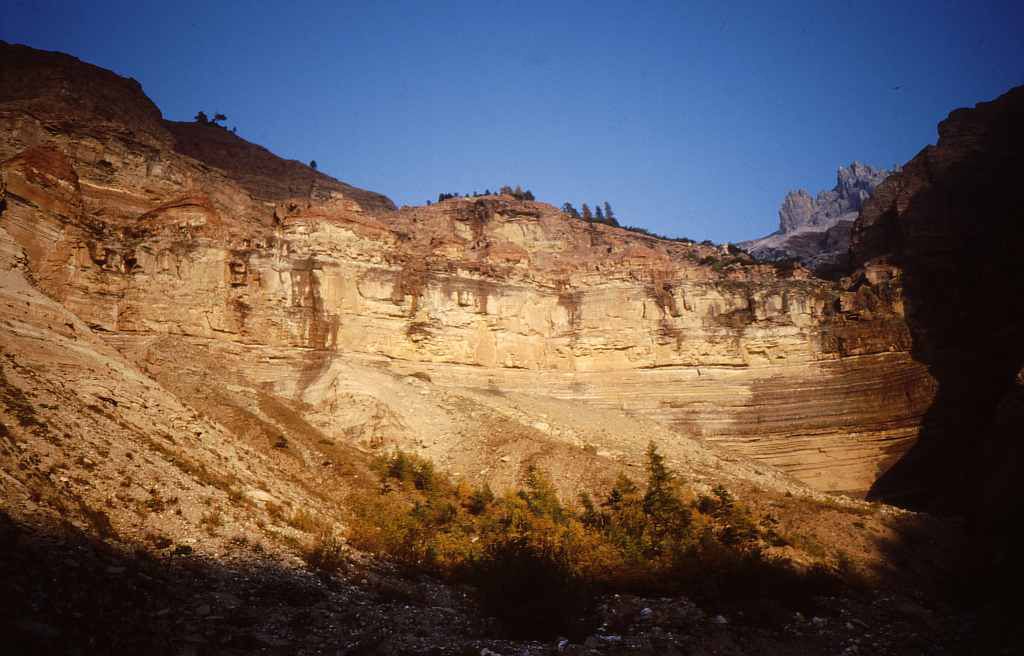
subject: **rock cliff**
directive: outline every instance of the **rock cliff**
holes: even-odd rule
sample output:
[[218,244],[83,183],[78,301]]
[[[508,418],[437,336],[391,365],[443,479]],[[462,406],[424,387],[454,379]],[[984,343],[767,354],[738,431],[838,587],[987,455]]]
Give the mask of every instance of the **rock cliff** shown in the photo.
[[[390,435],[412,439],[425,408],[401,403],[367,381],[381,371],[430,377],[433,388],[561,400],[653,420],[679,438],[704,440],[779,467],[818,488],[862,493],[912,442],[936,389],[930,373],[912,357],[899,285],[885,286],[894,269],[869,265],[864,275],[879,284],[845,288],[810,276],[801,268],[760,264],[711,246],[668,242],[605,226],[573,221],[549,205],[495,195],[394,211],[386,198],[330,180],[295,162],[285,162],[217,127],[166,123],[136,83],[63,56],[3,45],[0,151],[5,189],[2,223],[34,284],[142,370],[200,406],[213,387],[235,389],[251,405],[260,394],[303,405],[311,421],[335,438],[379,443]],[[845,208],[863,193],[862,168],[822,202],[825,214]],[[463,442],[447,440],[422,436],[431,454],[461,463]],[[539,430],[584,445],[588,436],[538,420]],[[31,68],[46,84],[33,86],[22,75]]]
[[[136,83],[67,56],[0,43],[0,545],[0,571],[11,588],[1,622],[17,651],[50,651],[78,643],[102,651],[337,651],[542,653],[552,645],[493,639],[495,627],[463,589],[405,574],[348,546],[346,525],[382,484],[367,466],[373,455],[393,446],[423,454],[452,476],[461,494],[487,482],[500,492],[522,482],[531,464],[549,471],[563,499],[608,488],[620,473],[638,480],[650,440],[692,491],[740,502],[771,538],[764,553],[803,568],[834,567],[847,576],[879,572],[885,589],[814,596],[822,611],[810,620],[759,603],[709,619],[687,598],[604,597],[582,646],[559,641],[558,650],[657,653],[685,648],[826,654],[869,647],[881,653],[936,652],[946,643],[995,652],[1019,639],[1014,619],[994,627],[992,647],[978,640],[977,614],[936,608],[926,600],[956,575],[948,558],[965,544],[940,520],[818,491],[841,490],[915,506],[986,515],[973,536],[1005,536],[976,556],[1009,582],[1021,506],[1011,486],[1020,469],[1019,426],[1024,414],[1021,278],[1012,275],[1022,220],[1013,185],[1020,172],[1022,89],[948,117],[939,139],[865,200],[855,180],[820,205],[825,215],[864,202],[851,242],[856,270],[837,282],[813,277],[800,265],[761,263],[727,248],[671,242],[566,217],[549,205],[498,195],[397,210],[387,198],[326,177],[209,125],[166,122]],[[789,221],[814,223],[819,204],[797,195],[786,205]],[[971,596],[1011,608],[1012,584],[995,598],[980,586]]]
[[873,496],[918,507],[1009,521],[1022,515],[1013,484],[1021,470],[1020,427],[1024,349],[1024,311],[1018,301],[1024,292],[1024,279],[1017,272],[1024,235],[1024,215],[1016,189],[1024,164],[1024,88],[1018,87],[993,101],[954,111],[939,125],[937,145],[926,147],[897,173],[880,185],[865,205],[852,231],[851,253],[856,263],[866,268],[886,266],[898,273],[915,358],[927,365],[939,388],[925,419],[918,444],[872,488]]
[[840,167],[837,172],[837,182],[832,190],[820,192],[815,198],[803,189],[788,192],[779,210],[779,230],[769,236],[737,244],[760,261],[778,261],[795,259],[822,276],[844,274],[849,271],[848,251],[850,230],[861,208],[877,186],[893,172],[874,168],[854,161],[849,167]]

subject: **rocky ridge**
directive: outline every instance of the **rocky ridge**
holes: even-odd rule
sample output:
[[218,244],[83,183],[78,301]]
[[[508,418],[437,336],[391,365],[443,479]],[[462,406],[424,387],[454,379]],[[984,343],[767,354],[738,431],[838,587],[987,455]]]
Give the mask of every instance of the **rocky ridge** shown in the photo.
[[350,198],[361,209],[372,212],[388,212],[396,209],[394,203],[384,195],[364,190],[335,179],[295,160],[284,160],[262,147],[247,141],[219,125],[165,120],[162,125],[171,134],[176,152],[228,173],[232,179],[255,199],[268,204],[303,197],[322,202],[337,198]]
[[[912,360],[899,297],[867,296],[809,276],[801,268],[781,268],[726,254],[713,246],[667,242],[606,226],[571,221],[550,205],[495,196],[390,212],[378,201],[365,205],[342,190],[282,197],[284,186],[256,193],[253,179],[236,180],[231,172],[179,154],[160,120],[151,120],[144,145],[127,126],[85,138],[54,127],[82,119],[80,101],[43,89],[37,98],[22,90],[0,103],[5,128],[0,148],[7,188],[4,228],[27,255],[27,272],[37,285],[135,364],[174,384],[205,377],[187,369],[205,360],[220,363],[254,388],[317,408],[322,425],[338,424],[331,411],[346,397],[376,408],[389,402],[343,383],[351,366],[428,375],[437,387],[528,393],[647,416],[680,433],[718,443],[791,472],[819,489],[864,491],[893,457],[910,444],[934,390],[925,369]],[[389,408],[395,426],[417,425],[405,408]],[[136,84],[120,102],[144,103]],[[197,126],[198,133],[228,134],[217,127]],[[218,145],[191,150],[213,153]]]
[[804,189],[788,192],[779,210],[779,231],[762,238],[736,244],[760,261],[778,261],[795,259],[819,275],[825,276],[848,273],[850,266],[848,255],[851,230],[861,208],[877,186],[894,171],[876,169],[858,162],[854,162],[847,167],[840,167],[837,172],[837,181],[833,190],[823,191],[813,197]]

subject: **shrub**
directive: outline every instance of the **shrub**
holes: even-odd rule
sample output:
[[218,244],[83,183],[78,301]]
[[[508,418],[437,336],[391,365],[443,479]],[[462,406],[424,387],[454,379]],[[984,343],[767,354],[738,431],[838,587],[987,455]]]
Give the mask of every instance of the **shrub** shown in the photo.
[[200,526],[202,526],[210,536],[216,535],[217,529],[223,526],[224,524],[223,518],[219,511],[214,510],[204,513],[199,522]]
[[490,487],[485,483],[483,487],[473,491],[464,505],[467,511],[474,515],[482,515],[494,501],[495,497]]
[[316,533],[324,528],[324,524],[306,509],[300,508],[289,516],[286,520],[289,525],[294,529],[308,533]]
[[574,570],[571,560],[565,549],[556,544],[539,544],[524,536],[511,536],[488,545],[482,558],[474,563],[468,579],[477,586],[481,602],[486,612],[498,618],[512,637],[521,638],[537,637],[546,638],[566,633],[573,623],[588,610],[594,599],[590,584]]
[[311,566],[319,570],[327,572],[335,572],[344,567],[346,563],[345,546],[339,537],[332,533],[321,533],[314,541],[311,547],[303,553],[304,560]]
[[559,500],[554,486],[547,474],[532,464],[528,466],[525,481],[526,489],[517,492],[517,496],[525,501],[531,513],[539,517],[549,517],[557,522],[563,522],[567,516]]
[[[378,491],[364,491],[350,495],[348,507],[353,510],[349,538],[354,547],[388,556],[398,565],[476,585],[485,610],[500,619],[511,635],[544,638],[573,631],[572,623],[587,609],[596,592],[615,591],[649,594],[687,594],[712,604],[751,599],[751,595],[772,595],[788,599],[816,593],[821,589],[816,578],[799,575],[784,562],[765,557],[761,547],[771,543],[748,510],[723,487],[715,487],[711,494],[694,498],[652,443],[647,450],[647,480],[644,489],[622,474],[598,505],[588,493],[579,495],[579,511],[563,506],[547,473],[534,466],[525,469],[522,488],[496,496],[486,485],[475,490],[464,484],[455,485],[422,457],[397,451],[373,463],[382,483]],[[330,560],[329,544],[320,546],[307,557],[314,564]]]

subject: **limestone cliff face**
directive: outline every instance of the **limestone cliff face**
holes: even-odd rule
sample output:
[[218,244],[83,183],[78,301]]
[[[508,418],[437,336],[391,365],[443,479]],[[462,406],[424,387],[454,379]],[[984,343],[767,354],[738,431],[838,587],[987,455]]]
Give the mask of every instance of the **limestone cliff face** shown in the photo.
[[[267,393],[303,403],[324,427],[353,390],[340,371],[351,362],[428,375],[436,385],[563,398],[653,418],[686,435],[705,438],[781,467],[821,489],[865,491],[885,467],[911,444],[935,392],[931,374],[911,357],[899,269],[881,262],[844,287],[811,277],[801,268],[777,268],[707,246],[669,242],[568,218],[549,205],[493,195],[395,211],[385,198],[313,175],[262,150],[251,169],[225,161],[225,154],[256,149],[215,127],[166,124],[135,84],[68,58],[4,45],[0,80],[16,79],[23,65],[51,71],[56,83],[0,96],[0,157],[5,188],[1,222],[24,253],[33,282],[145,370],[171,379],[200,376],[196,364],[167,354],[200,352],[203,366],[229,369]],[[99,87],[133,108],[98,122],[79,96]],[[62,96],[62,77],[94,76],[94,84]],[[118,122],[119,115],[147,117],[144,131]],[[386,413],[368,413],[387,423]]]

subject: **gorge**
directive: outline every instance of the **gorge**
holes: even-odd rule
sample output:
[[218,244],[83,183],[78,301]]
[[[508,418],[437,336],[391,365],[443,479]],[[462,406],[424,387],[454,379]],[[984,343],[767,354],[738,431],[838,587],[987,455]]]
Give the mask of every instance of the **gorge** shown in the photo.
[[[725,481],[758,508],[797,498],[830,505],[822,513],[874,513],[880,528],[894,510],[865,510],[864,496],[911,509],[967,516],[987,530],[1020,516],[1011,486],[1021,462],[1017,441],[1024,396],[1022,279],[1013,274],[1023,217],[1012,186],[1020,170],[1024,89],[952,114],[939,127],[939,140],[891,175],[857,164],[840,171],[835,197],[788,196],[787,205],[832,204],[817,227],[849,231],[849,248],[800,262],[762,262],[730,246],[675,242],[571,218],[552,205],[493,194],[410,208],[275,155],[215,125],[166,121],[137,82],[67,56],[0,42],[0,300],[3,509],[14,518],[62,517],[95,531],[98,507],[111,531],[139,540],[154,532],[214,553],[230,550],[227,531],[208,544],[194,535],[213,505],[225,507],[226,523],[252,535],[302,536],[301,528],[256,526],[283,506],[333,523],[344,495],[365,483],[367,455],[397,448],[414,451],[469,484],[511,489],[531,464],[543,464],[565,498],[642,466],[644,447],[652,440],[700,491]],[[830,538],[879,559],[874,539],[846,526]],[[132,510],[172,492],[185,512],[144,515]],[[830,280],[809,269],[826,265]]]

